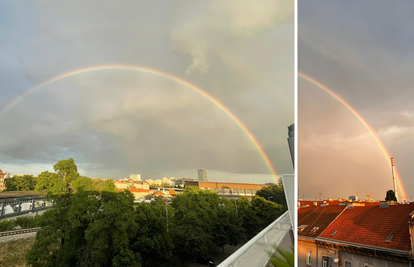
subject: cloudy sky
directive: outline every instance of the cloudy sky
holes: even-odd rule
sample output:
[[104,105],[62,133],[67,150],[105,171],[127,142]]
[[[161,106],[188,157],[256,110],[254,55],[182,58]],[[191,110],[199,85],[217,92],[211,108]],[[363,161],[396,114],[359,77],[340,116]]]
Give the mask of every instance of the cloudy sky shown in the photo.
[[[342,98],[363,117],[379,137],[394,160],[408,197],[414,194],[414,182],[412,178],[414,153],[414,57],[414,15],[414,3],[402,2],[396,5],[389,1],[327,1],[323,0],[311,1],[300,1],[298,11],[299,16],[298,27],[299,71],[322,83]],[[343,105],[327,93],[306,80],[299,78],[298,100],[299,148],[298,169],[300,198],[315,199],[316,194],[321,193],[323,198],[343,198],[357,193],[360,198],[366,199],[366,194],[377,194],[371,198],[384,200],[387,189],[393,189],[390,163],[367,130],[355,116]]]
[[171,79],[143,72],[123,70],[105,70],[83,73],[58,80],[28,94],[5,112],[4,108],[30,89],[52,78],[74,70],[101,65],[132,65],[163,72],[184,80],[200,88],[218,100],[239,118],[254,135],[262,146],[279,174],[293,173],[287,142],[287,127],[293,120],[293,1],[262,0],[195,1],[61,1],[38,0],[29,2],[0,1],[0,115],[0,168],[9,173],[38,173],[51,168],[58,160],[73,157],[84,176],[120,179],[132,173],[142,173],[142,179],[185,176],[196,177],[198,168],[208,169],[210,180],[233,180],[257,182],[272,182],[269,171],[256,148],[234,121],[211,101],[188,87]]

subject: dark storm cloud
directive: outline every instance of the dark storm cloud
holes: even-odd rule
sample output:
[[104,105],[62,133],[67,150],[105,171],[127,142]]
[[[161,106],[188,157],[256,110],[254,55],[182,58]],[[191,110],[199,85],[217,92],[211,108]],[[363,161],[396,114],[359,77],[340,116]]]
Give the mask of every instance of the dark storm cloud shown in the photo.
[[[103,64],[131,64],[155,69],[183,78],[206,91],[230,109],[252,132],[263,146],[279,173],[291,173],[292,169],[286,141],[288,127],[293,121],[293,5],[289,2],[264,0],[254,4],[250,1],[170,2],[125,1],[118,3],[111,1],[35,1],[30,6],[10,1],[2,11],[0,33],[2,37],[0,49],[0,80],[1,106],[7,104],[26,90],[46,80],[71,70]],[[15,172],[30,172],[30,165],[35,172],[63,158],[74,157],[84,174],[94,176],[120,178],[139,171],[148,178],[156,178],[166,172],[177,173],[202,168],[224,172],[262,174],[269,173],[257,150],[238,126],[210,101],[182,85],[154,75],[124,71],[102,71],[82,74],[55,82],[26,97],[0,118],[3,129],[0,134],[0,162]]]
[[[409,159],[413,157],[411,150],[406,148],[412,144],[414,114],[414,92],[411,88],[414,81],[413,69],[414,65],[412,44],[414,40],[413,17],[414,5],[408,2],[395,5],[387,1],[351,1],[343,2],[321,1],[313,2],[299,1],[299,70],[324,84],[351,105],[368,123],[378,135],[396,161],[397,167],[407,189],[412,186]],[[313,85],[301,79],[299,85],[299,180],[303,179],[302,191],[308,191],[308,197],[312,197],[323,188],[325,196],[338,197],[346,197],[356,191],[364,191],[377,194],[377,200],[385,197],[385,191],[392,188],[391,172],[389,164],[372,137],[357,119],[341,104]],[[323,145],[314,145],[317,140],[323,140]],[[366,186],[360,182],[370,181]],[[335,187],[338,183],[344,187]],[[353,161],[356,156],[359,160]]]

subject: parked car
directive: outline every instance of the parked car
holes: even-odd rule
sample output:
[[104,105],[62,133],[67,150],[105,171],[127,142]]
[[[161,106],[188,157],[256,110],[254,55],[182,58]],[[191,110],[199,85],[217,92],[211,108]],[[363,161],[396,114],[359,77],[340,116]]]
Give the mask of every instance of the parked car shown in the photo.
[[214,262],[214,260],[208,257],[200,257],[195,260],[198,263],[202,264],[206,266],[211,266],[215,267],[217,265]]

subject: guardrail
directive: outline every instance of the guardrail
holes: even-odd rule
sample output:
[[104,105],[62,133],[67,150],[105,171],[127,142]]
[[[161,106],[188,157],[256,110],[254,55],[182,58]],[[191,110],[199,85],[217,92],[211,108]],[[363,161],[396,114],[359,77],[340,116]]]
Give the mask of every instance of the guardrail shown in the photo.
[[51,208],[53,206],[53,202],[48,200],[44,197],[38,196],[25,196],[21,197],[14,197],[0,198],[0,219],[8,217],[12,217],[30,213],[47,209]]
[[[283,214],[272,223],[264,229],[258,234],[232,254],[217,266],[218,267],[232,267],[240,257],[262,238],[263,238],[265,244],[267,244],[267,241],[266,234],[272,229],[276,226],[280,229],[281,229],[280,224],[281,220],[288,216],[289,212],[290,211],[287,211]],[[290,225],[290,220],[289,223]]]
[[0,232],[0,237],[11,236],[16,235],[29,233],[36,232],[42,229],[41,227],[39,227],[35,228],[25,229],[17,230],[2,232]]

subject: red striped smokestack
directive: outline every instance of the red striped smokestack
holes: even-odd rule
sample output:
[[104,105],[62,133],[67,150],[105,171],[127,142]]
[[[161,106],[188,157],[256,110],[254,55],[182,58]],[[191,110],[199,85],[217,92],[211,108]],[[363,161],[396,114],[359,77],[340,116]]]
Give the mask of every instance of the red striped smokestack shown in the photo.
[[395,196],[398,202],[398,195],[396,181],[394,173],[395,173],[394,170],[394,160],[392,157],[391,159],[392,173],[393,183]]

